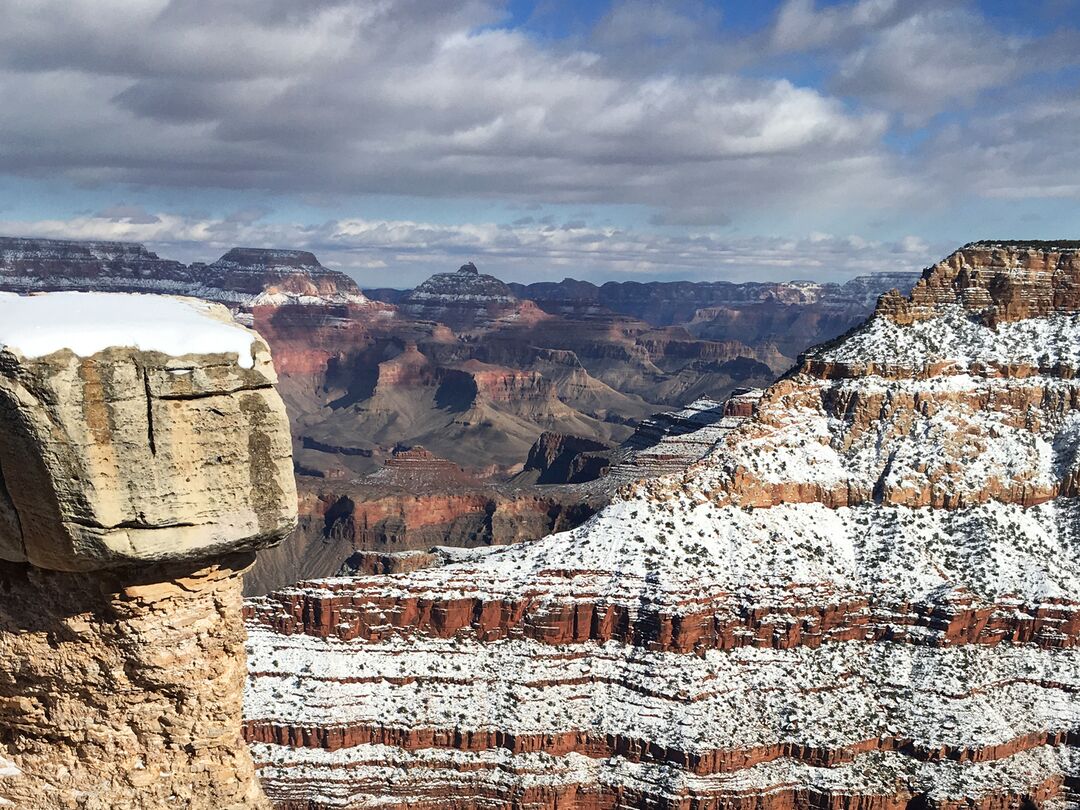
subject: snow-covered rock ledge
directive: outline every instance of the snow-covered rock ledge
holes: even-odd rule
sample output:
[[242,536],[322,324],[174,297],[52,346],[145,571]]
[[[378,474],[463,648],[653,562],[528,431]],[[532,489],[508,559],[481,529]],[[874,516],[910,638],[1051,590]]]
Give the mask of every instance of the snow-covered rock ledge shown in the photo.
[[0,802],[22,808],[115,807],[262,810],[268,807],[241,738],[244,634],[240,616],[242,573],[254,561],[254,551],[279,541],[296,525],[296,500],[288,425],[266,345],[257,334],[232,323],[225,308],[192,300],[136,295],[60,293],[29,297],[0,296],[0,661]]
[[232,322],[225,307],[187,299],[121,294],[54,293],[28,297],[0,294],[0,482],[0,557],[56,570],[88,570],[138,562],[196,558],[272,544],[292,530],[296,502],[289,433],[283,404],[273,387],[276,380],[267,347],[257,334]]

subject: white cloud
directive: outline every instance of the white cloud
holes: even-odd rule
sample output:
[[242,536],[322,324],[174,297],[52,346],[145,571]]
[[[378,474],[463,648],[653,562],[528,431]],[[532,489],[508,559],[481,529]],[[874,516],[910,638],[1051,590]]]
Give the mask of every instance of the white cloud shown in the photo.
[[973,106],[985,90],[1006,85],[1023,70],[1022,53],[1031,43],[1025,38],[1000,34],[981,17],[965,9],[945,8],[922,11],[874,34],[867,42],[844,59],[840,66],[835,86],[842,92],[856,95],[880,107],[902,113],[910,124],[918,124],[944,109]]
[[948,183],[961,185],[983,198],[1004,200],[1080,198],[1080,140],[1075,136],[1080,130],[1080,87],[1046,98],[1037,98],[979,112],[969,120],[947,127],[925,147],[925,159],[929,169]]
[[585,225],[579,222],[556,223],[533,220],[516,225],[488,223],[439,224],[405,220],[341,219],[315,226],[261,221],[248,216],[202,219],[161,212],[135,217],[115,217],[108,210],[98,215],[76,217],[68,220],[0,221],[0,232],[55,238],[141,240],[164,257],[211,260],[234,245],[286,246],[314,250],[325,264],[350,272],[364,285],[414,285],[431,274],[458,266],[466,257],[508,280],[533,281],[573,277],[597,279],[628,277],[751,280],[805,278],[841,280],[857,273],[922,268],[937,256],[931,247],[913,236],[892,243],[816,232],[802,238],[732,237],[706,231],[675,235]]
[[814,0],[786,0],[777,15],[771,34],[771,46],[778,51],[803,51],[841,44],[850,37],[896,19],[910,3],[905,3],[900,0],[857,0],[843,4],[817,8]]
[[[116,199],[188,197],[211,211],[218,188],[238,192],[247,208],[265,205],[269,192],[330,201],[335,222],[346,222],[346,203],[370,213],[384,195],[437,198],[444,209],[553,203],[578,206],[631,204],[664,236],[566,230],[598,248],[560,242],[537,225],[534,237],[523,224],[481,242],[485,250],[510,250],[516,238],[531,262],[551,250],[551,263],[586,260],[622,272],[708,271],[724,260],[714,231],[719,227],[860,230],[869,219],[889,223],[896,234],[933,204],[943,209],[963,196],[1080,198],[1075,166],[1075,98],[1049,98],[1045,88],[1022,100],[1035,118],[985,112],[978,102],[1031,74],[1077,58],[1070,34],[1026,42],[992,28],[969,0],[787,0],[764,30],[736,38],[709,2],[617,2],[590,33],[558,42],[499,27],[504,5],[496,0],[184,0],[0,0],[0,173],[120,188]],[[131,231],[131,237],[187,246],[315,239],[325,225],[269,228],[256,214],[241,222],[181,221],[156,212],[109,217],[116,229],[162,227],[162,232]],[[943,109],[963,111],[956,123],[908,150],[889,148],[899,118],[918,125]],[[434,226],[386,222],[378,232],[405,254],[399,233],[421,240],[409,256],[418,256]],[[778,77],[801,60],[827,73],[817,89]],[[440,262],[469,235],[458,227],[431,261]],[[368,250],[366,241],[341,254],[344,260]],[[628,249],[604,264],[599,251]],[[82,228],[99,230],[103,223],[88,217]]]
[[[486,27],[500,16],[496,6],[479,2],[428,3],[418,0],[331,0],[299,5],[278,0],[176,3],[0,0],[5,25],[0,37],[1,172],[59,176],[85,182],[322,192],[491,197],[558,202],[639,203],[674,212],[684,207],[698,215],[718,198],[737,197],[740,207],[857,204],[877,183],[895,184],[889,157],[880,144],[887,120],[874,112],[853,112],[833,97],[780,79],[744,78],[729,72],[629,72],[601,51],[548,47],[517,31]],[[660,14],[671,37],[688,34],[678,15]],[[849,174],[853,160],[861,166],[857,184]]]

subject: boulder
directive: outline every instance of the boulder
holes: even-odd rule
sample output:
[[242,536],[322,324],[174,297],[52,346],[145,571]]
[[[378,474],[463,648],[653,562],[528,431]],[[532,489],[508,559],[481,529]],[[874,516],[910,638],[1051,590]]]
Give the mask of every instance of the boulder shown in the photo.
[[[110,346],[82,356],[68,346],[40,354],[19,348],[28,339],[8,330],[0,332],[0,426],[0,558],[55,570],[92,570],[142,562],[208,558],[229,551],[252,550],[274,544],[294,528],[296,499],[288,426],[267,347],[256,334],[232,323],[224,307],[186,304],[177,299],[154,298],[157,303],[170,302],[193,315],[192,328],[228,328],[250,343],[250,356],[244,364],[227,351],[172,355],[152,347]],[[144,306],[143,296],[56,294],[74,300],[103,297],[133,309]],[[2,297],[0,314],[40,306],[36,298]]]

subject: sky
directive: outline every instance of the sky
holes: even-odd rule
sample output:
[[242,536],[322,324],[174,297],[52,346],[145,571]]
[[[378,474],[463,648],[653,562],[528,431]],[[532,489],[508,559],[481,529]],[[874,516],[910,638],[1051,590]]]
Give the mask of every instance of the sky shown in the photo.
[[140,241],[167,258],[210,261],[234,245],[307,249],[367,286],[407,287],[468,260],[505,280],[846,279],[863,272],[921,269],[963,243],[984,238],[1080,238],[1080,0],[685,0],[304,0],[0,0],[0,235]]

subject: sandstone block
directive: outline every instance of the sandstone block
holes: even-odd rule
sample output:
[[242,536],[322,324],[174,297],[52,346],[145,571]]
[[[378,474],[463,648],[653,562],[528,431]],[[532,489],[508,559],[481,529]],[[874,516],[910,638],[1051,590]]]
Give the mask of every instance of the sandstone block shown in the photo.
[[[257,334],[233,323],[224,307],[159,296],[67,294],[76,308],[68,325],[42,324],[40,329],[60,331],[64,338],[51,341],[26,324],[29,312],[55,313],[51,295],[30,297],[0,296],[0,558],[56,570],[93,570],[143,562],[205,559],[225,552],[256,549],[274,544],[293,530],[296,502],[288,424],[267,347]],[[93,322],[95,308],[117,318],[131,317],[134,345],[101,345],[100,325]],[[249,345],[249,357],[235,347]],[[150,307],[152,318],[138,319]]]

